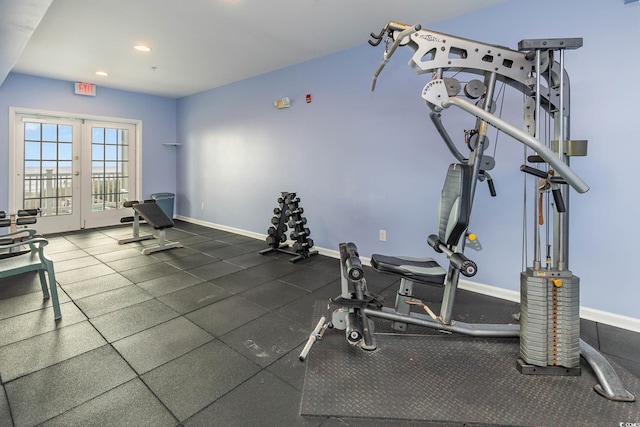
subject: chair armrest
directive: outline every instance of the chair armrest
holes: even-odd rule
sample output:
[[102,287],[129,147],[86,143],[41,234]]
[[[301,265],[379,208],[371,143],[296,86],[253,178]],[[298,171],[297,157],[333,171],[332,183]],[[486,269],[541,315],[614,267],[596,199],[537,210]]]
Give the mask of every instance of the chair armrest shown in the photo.
[[32,251],[38,249],[41,253],[44,247],[49,243],[47,239],[40,237],[34,238],[28,240],[15,242],[10,244],[6,244],[0,245],[0,249],[10,249],[26,245],[30,246]]

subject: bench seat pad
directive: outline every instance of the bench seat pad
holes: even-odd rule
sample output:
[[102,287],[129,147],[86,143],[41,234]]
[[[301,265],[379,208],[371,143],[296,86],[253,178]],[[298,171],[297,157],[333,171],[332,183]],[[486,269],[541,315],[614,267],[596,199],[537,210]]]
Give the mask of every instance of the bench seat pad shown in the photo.
[[432,284],[443,285],[446,277],[446,272],[433,258],[417,258],[393,256],[389,256],[377,254],[373,254],[371,258],[371,266],[378,271],[395,274],[413,281],[425,282]]
[[157,230],[174,227],[174,223],[172,219],[168,217],[156,203],[142,203],[140,204],[136,204],[132,206],[135,211],[146,220],[148,224],[152,225]]

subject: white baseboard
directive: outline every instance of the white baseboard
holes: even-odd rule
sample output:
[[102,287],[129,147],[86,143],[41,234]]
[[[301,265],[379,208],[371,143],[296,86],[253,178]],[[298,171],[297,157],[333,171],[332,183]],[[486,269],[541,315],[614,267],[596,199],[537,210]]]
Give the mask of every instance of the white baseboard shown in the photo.
[[180,220],[194,224],[229,232],[261,240],[265,240],[268,235],[248,231],[218,224],[210,222],[192,218],[186,217],[179,215],[175,215],[174,218]]
[[[605,324],[634,332],[640,333],[640,319],[630,317],[581,306],[580,309],[580,317],[587,320]],[[484,295],[519,303],[520,301],[520,296],[519,292],[498,287],[461,279],[459,283],[459,288]],[[175,218],[180,220],[245,236],[261,240],[265,240],[268,235],[248,231],[196,219],[176,215]],[[340,258],[339,251],[314,246],[314,250],[317,250],[319,254],[338,259]],[[370,266],[370,258],[360,257],[363,264]]]

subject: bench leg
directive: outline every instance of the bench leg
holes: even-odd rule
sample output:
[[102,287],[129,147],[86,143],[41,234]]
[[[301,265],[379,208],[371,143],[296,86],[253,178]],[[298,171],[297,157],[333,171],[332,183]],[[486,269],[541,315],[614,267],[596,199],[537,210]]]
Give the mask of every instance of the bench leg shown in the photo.
[[51,297],[51,300],[54,312],[54,319],[56,320],[61,319],[61,312],[60,308],[54,269],[53,262],[50,261],[48,262],[45,261],[46,268],[49,281],[49,285],[50,293],[47,289],[47,284],[45,280],[44,274],[44,270],[40,270],[39,273],[40,273],[41,285],[43,289],[44,297],[47,298]]
[[40,281],[41,287],[43,294],[44,299],[48,299],[50,296],[49,292],[45,275],[45,271],[43,269],[39,269],[41,270],[38,270]]
[[142,254],[147,255],[155,252],[162,251],[175,248],[181,248],[184,246],[178,242],[167,242],[166,237],[165,229],[159,229],[158,231],[159,245],[153,247],[149,247],[145,248],[141,251]]

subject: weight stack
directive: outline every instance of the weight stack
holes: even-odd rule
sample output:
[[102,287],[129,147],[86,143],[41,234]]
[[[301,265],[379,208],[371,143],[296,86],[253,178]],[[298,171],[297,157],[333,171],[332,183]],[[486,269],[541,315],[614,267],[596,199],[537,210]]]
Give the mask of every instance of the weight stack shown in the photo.
[[580,355],[579,278],[568,271],[546,270],[534,270],[530,268],[521,273],[520,356],[518,367],[521,372],[527,374],[568,375],[580,375]]

